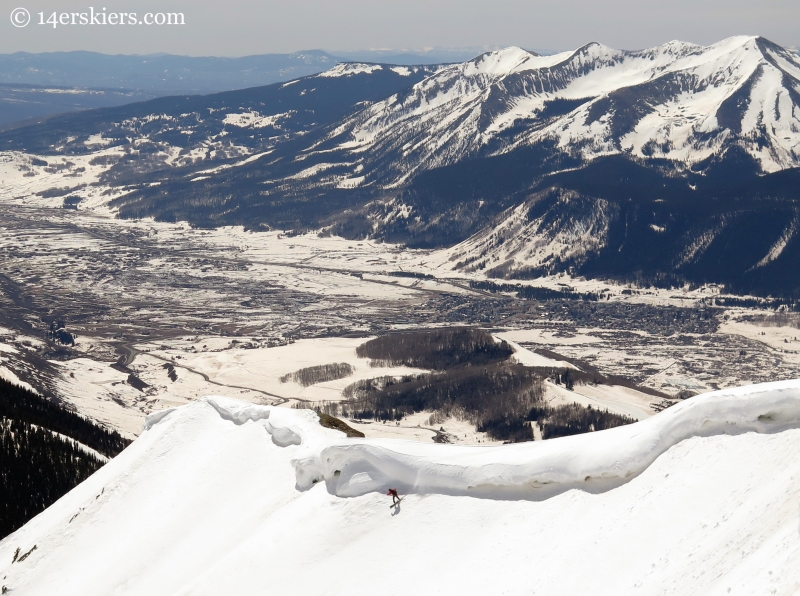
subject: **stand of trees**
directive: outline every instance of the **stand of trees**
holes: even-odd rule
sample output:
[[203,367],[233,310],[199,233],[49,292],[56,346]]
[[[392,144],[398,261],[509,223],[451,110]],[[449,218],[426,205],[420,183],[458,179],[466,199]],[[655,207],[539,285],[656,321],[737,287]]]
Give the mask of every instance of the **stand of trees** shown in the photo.
[[543,375],[534,369],[514,364],[497,363],[483,367],[464,367],[444,372],[399,378],[387,377],[359,381],[347,387],[344,394],[349,400],[329,407],[339,408],[345,417],[381,420],[397,420],[420,411],[436,411],[447,417],[452,416],[468,420],[497,440],[528,440],[531,435],[529,428],[524,438],[519,433],[530,410],[543,396]]
[[281,383],[292,381],[306,387],[319,383],[345,378],[353,374],[354,369],[349,363],[334,363],[330,364],[308,367],[285,375],[280,378]]
[[387,273],[387,275],[396,277],[400,277],[420,279],[434,279],[434,275],[415,272],[403,271],[392,271]]
[[3,418],[0,423],[0,537],[4,537],[22,526],[104,465],[101,460],[77,446],[71,441],[54,434],[50,431],[25,422]]
[[602,410],[574,403],[566,405],[551,407],[541,404],[531,409],[528,416],[528,420],[537,422],[541,428],[543,438],[547,439],[603,430],[637,422],[633,418]]
[[101,427],[75,413],[65,409],[57,403],[0,378],[0,417],[24,422],[45,428],[70,437],[110,458],[115,456],[131,442],[115,431],[111,431]]
[[575,300],[592,301],[596,302],[600,299],[600,295],[594,292],[586,293],[578,292],[571,288],[556,289],[518,284],[500,283],[480,280],[482,281],[470,281],[470,288],[486,291],[493,293],[502,292],[515,292],[517,298],[528,300],[533,300],[542,302],[552,300]]
[[542,428],[544,439],[610,428],[635,422],[632,418],[575,404],[552,407],[545,401],[544,380],[551,378],[571,390],[576,382],[601,382],[606,379],[596,371],[591,373],[571,369],[533,368],[513,363],[508,357],[514,352],[506,342],[497,343],[487,331],[465,328],[457,328],[391,334],[370,341],[357,348],[358,356],[371,358],[385,365],[401,365],[432,369],[437,372],[399,377],[380,377],[356,381],[343,390],[344,402],[299,403],[296,407],[314,409],[322,416],[391,421],[422,411],[433,411],[428,424],[438,424],[450,417],[467,420],[494,439],[509,442],[523,442],[533,440],[532,421]]
[[465,365],[480,366],[503,361],[513,354],[513,349],[504,341],[497,343],[490,333],[483,330],[468,328],[453,328],[396,333],[380,337],[367,342],[357,348],[356,353],[360,358],[372,358],[377,366],[405,366],[438,370],[442,370]]
[[59,342],[64,345],[75,345],[75,337],[65,329],[65,325],[63,321],[59,321],[51,323],[48,334],[49,339]]
[[713,299],[716,306],[727,307],[759,308],[776,310],[782,306],[790,309],[796,312],[800,312],[800,301],[791,299],[771,298],[758,298],[730,296],[720,296]]
[[131,442],[114,432],[104,429],[47,399],[0,378],[0,539],[19,528],[101,467],[102,460],[74,443],[73,439],[109,457],[116,455]]
[[[318,413],[355,419],[397,420],[420,411],[434,411],[428,423],[438,424],[451,417],[467,420],[495,440],[509,442],[522,442],[534,440],[530,422],[538,423],[545,439],[603,430],[636,422],[633,418],[575,403],[551,407],[544,399],[544,380],[553,374],[550,370],[530,368],[514,364],[501,363],[479,368],[469,367],[438,373],[401,377],[381,377],[358,381],[348,386],[343,393],[345,401],[297,405],[315,409]],[[565,371],[557,375],[570,386],[573,382],[572,371]]]

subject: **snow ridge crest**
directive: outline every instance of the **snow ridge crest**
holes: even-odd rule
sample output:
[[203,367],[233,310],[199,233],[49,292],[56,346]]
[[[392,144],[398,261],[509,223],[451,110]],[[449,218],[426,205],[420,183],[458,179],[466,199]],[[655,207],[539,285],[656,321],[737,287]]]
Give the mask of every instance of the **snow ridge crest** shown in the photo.
[[323,481],[331,494],[341,497],[355,497],[393,487],[405,493],[458,495],[497,499],[542,500],[571,489],[593,492],[604,492],[628,482],[643,472],[660,456],[682,441],[718,435],[735,435],[752,432],[770,434],[800,427],[800,379],[723,390],[691,398],[647,420],[614,429],[544,441],[492,447],[474,447],[420,443],[383,439],[347,439],[342,433],[321,427],[314,411],[262,406],[219,396],[206,397],[191,404],[150,415],[145,425],[146,430],[161,426],[165,420],[190,423],[197,409],[210,409],[221,418],[238,426],[256,424],[262,426],[278,447],[291,449],[286,460],[294,469],[297,490],[304,491]]
[[324,479],[330,492],[340,497],[353,497],[394,487],[406,493],[464,495],[488,498],[539,500],[575,488],[592,492],[602,492],[628,482],[640,474],[661,455],[680,442],[693,438],[754,432],[768,434],[800,427],[800,379],[719,391],[690,399],[647,420],[605,431],[546,441],[484,448],[410,444],[399,441],[337,441],[323,448],[318,456],[294,462],[298,487],[303,488]]

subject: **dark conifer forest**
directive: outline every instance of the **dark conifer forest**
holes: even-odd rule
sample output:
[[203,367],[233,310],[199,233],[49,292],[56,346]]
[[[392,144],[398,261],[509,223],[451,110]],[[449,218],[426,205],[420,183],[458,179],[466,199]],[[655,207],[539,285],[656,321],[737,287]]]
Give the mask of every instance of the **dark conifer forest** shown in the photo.
[[75,443],[75,440],[108,457],[118,454],[130,442],[117,433],[104,429],[51,401],[32,392],[0,379],[0,539],[19,528],[101,467],[104,461]]
[[399,333],[383,336],[367,342],[356,349],[358,357],[374,359],[378,365],[397,366],[401,365],[438,370],[443,370],[460,365],[481,365],[504,360],[513,354],[511,347],[505,342],[496,342],[491,334],[481,329],[453,328]]
[[350,364],[344,363],[333,363],[331,364],[321,365],[304,368],[281,377],[280,382],[285,383],[291,381],[306,387],[316,384],[348,377],[353,374],[354,370]]
[[469,421],[493,439],[508,442],[533,441],[532,423],[539,426],[545,439],[606,429],[632,423],[634,419],[603,410],[588,408],[577,404],[552,406],[545,401],[544,381],[549,378],[571,390],[576,382],[603,382],[603,376],[570,369],[533,368],[518,364],[512,359],[513,349],[504,341],[499,342],[486,330],[459,327],[447,329],[394,333],[371,340],[357,348],[356,354],[382,366],[406,366],[428,369],[434,372],[398,377],[379,377],[357,381],[344,388],[344,402],[300,403],[296,407],[311,407],[322,415],[389,421],[399,420],[417,412],[432,411],[431,420],[455,417]]
[[506,363],[494,363],[482,366],[467,366],[441,373],[428,374],[399,378],[385,377],[357,382],[345,389],[344,396],[352,396],[352,400],[340,405],[351,417],[384,420],[396,420],[419,411],[434,411],[446,416],[457,416],[471,421],[482,431],[499,440],[518,441],[531,440],[531,429],[524,424],[530,410],[543,398],[543,376],[539,371],[516,364]]
[[588,407],[575,403],[551,407],[534,407],[529,414],[528,419],[537,422],[541,426],[543,438],[547,439],[578,434],[595,431],[604,430],[637,422],[633,418],[604,410]]
[[49,400],[0,378],[0,416],[33,424],[70,437],[108,457],[113,457],[123,450],[130,442],[115,431],[109,431]]

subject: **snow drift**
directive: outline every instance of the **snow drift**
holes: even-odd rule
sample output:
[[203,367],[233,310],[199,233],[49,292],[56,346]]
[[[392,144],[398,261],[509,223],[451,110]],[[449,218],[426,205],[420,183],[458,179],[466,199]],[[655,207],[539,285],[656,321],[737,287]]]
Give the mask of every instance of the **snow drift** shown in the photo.
[[[215,396],[148,417],[145,431],[128,449],[58,502],[0,543],[0,574],[9,594],[284,594],[453,593],[625,593],[660,594],[795,593],[800,587],[800,527],[800,380],[716,392],[691,399],[652,418],[627,427],[544,442],[485,448],[346,438],[341,433],[320,427],[313,412],[259,406]],[[391,484],[407,495],[399,509],[391,508],[382,490]],[[16,549],[27,558],[12,563]]]
[[494,498],[534,498],[570,488],[594,490],[611,488],[639,474],[669,448],[688,438],[749,432],[769,433],[800,426],[800,382],[791,381],[722,391],[684,402],[659,415],[632,425],[611,429],[600,434],[577,435],[560,440],[482,448],[454,446],[443,449],[439,446],[397,441],[387,445],[368,440],[329,445],[318,456],[294,461],[299,487],[307,488],[313,482],[326,479],[330,492],[339,496],[350,497],[399,486],[404,492],[479,495]]

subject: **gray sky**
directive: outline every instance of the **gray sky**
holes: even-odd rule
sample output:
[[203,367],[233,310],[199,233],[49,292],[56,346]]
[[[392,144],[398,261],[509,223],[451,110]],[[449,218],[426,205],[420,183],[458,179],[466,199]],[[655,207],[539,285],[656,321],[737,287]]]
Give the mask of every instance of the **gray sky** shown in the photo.
[[[288,53],[304,49],[347,50],[370,49],[416,49],[428,47],[470,48],[516,45],[527,48],[568,50],[594,40],[620,49],[640,49],[675,39],[706,44],[737,34],[761,35],[785,46],[800,46],[800,0],[550,0],[546,2],[535,0],[341,0],[337,2],[317,0],[105,0],[2,0],[4,14],[0,16],[0,53],[88,50],[106,53],[141,54],[161,52],[186,55],[237,56],[266,53]],[[182,12],[185,16],[185,26],[58,26],[38,25],[40,11],[46,20],[52,12],[88,12],[89,7],[110,12],[136,12],[140,19],[148,12]],[[25,28],[14,28],[9,15],[16,7],[28,8],[33,21]]]

